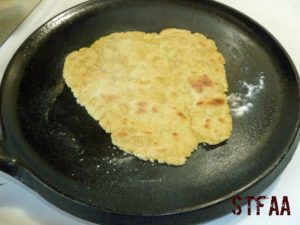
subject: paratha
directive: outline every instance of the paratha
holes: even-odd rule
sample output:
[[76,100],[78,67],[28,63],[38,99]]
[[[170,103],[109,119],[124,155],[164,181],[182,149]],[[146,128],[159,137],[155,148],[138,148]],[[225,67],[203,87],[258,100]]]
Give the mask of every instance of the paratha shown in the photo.
[[183,165],[199,143],[217,144],[229,138],[232,130],[232,119],[226,97],[227,85],[223,56],[217,49],[215,42],[202,34],[180,29],[171,28],[163,30],[159,33],[147,33],[136,31],[115,33],[102,37],[89,47],[82,48],[69,54],[66,58],[63,73],[64,78],[77,100],[107,133],[111,133],[112,142],[125,152],[130,153],[144,160],[156,161],[172,165]]

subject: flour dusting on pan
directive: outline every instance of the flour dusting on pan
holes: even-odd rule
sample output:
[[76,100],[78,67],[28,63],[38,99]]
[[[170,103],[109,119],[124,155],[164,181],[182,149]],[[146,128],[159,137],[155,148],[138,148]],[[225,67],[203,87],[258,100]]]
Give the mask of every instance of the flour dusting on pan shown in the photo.
[[251,84],[244,81],[239,81],[240,84],[241,82],[240,92],[230,94],[227,99],[231,109],[232,115],[236,117],[240,117],[242,116],[253,108],[254,106],[252,102],[253,98],[264,89],[265,84],[264,80],[265,78],[263,74],[265,73],[261,72],[259,74],[258,82],[255,84]]

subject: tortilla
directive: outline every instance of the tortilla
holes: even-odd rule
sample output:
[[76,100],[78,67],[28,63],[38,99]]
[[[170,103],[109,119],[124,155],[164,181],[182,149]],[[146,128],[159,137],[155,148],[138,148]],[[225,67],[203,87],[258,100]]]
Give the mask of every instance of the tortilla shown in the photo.
[[223,56],[218,52],[215,43],[201,34],[179,29],[165,29],[159,33],[127,32],[113,33],[98,40],[88,48],[82,48],[69,54],[65,61],[63,76],[66,83],[71,89],[77,100],[100,125],[106,132],[111,133],[112,142],[125,152],[130,153],[144,160],[156,161],[173,165],[183,165],[199,143],[217,144],[229,138],[232,130],[232,119],[226,97],[227,85]]

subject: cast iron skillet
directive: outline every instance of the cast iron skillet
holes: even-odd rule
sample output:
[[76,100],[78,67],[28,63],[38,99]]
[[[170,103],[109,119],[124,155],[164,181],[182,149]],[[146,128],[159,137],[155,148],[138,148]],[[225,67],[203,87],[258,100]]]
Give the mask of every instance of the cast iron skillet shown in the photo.
[[[192,224],[219,216],[232,210],[231,198],[235,195],[256,195],[269,185],[285,167],[292,157],[298,142],[299,116],[299,83],[298,76],[292,63],[286,53],[275,39],[259,25],[244,15],[224,5],[211,1],[198,1],[188,0],[138,1],[103,0],[87,2],[60,14],[42,26],[25,41],[13,57],[5,73],[1,91],[1,106],[3,137],[1,144],[0,169],[18,179],[55,205],[68,212],[84,219],[102,224]],[[225,59],[230,93],[246,94],[247,90],[241,83],[257,84],[263,75],[264,87],[246,100],[254,105],[242,116],[233,119],[234,128],[232,136],[228,141],[217,146],[200,146],[183,167],[175,167],[150,163],[122,153],[111,144],[110,138],[76,101],[62,79],[62,70],[65,57],[70,52],[81,47],[88,46],[101,36],[114,32],[136,30],[150,32],[156,32],[169,27],[183,28],[202,33],[215,40]]]

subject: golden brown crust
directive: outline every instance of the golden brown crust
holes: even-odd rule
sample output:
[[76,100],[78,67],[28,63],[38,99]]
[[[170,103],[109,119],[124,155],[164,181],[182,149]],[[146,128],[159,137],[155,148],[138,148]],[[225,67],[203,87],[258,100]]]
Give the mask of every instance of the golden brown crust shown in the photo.
[[115,33],[101,38],[88,48],[83,48],[68,55],[65,62],[63,75],[67,84],[71,89],[79,104],[85,107],[89,113],[107,132],[111,133],[112,141],[123,150],[142,159],[175,165],[183,165],[199,143],[216,144],[229,138],[232,128],[232,120],[226,98],[227,84],[224,65],[224,58],[217,50],[215,43],[201,34],[179,29],[166,29],[158,33],[129,32]]

